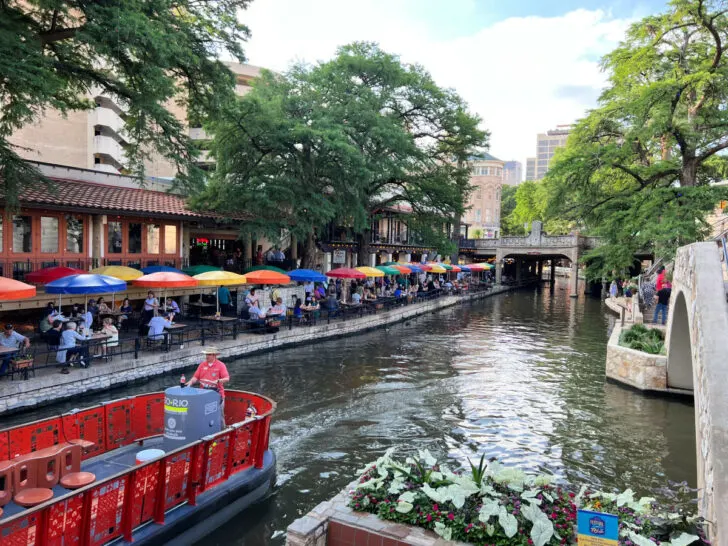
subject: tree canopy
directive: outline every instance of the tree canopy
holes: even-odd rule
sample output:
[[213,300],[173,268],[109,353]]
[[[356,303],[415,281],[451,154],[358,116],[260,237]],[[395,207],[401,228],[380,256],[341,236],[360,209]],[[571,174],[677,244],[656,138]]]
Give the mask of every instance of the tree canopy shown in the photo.
[[144,159],[151,153],[159,153],[175,163],[181,173],[180,182],[194,185],[202,179],[192,162],[197,151],[187,136],[185,126],[166,107],[172,101],[180,101],[196,119],[205,120],[233,95],[233,75],[217,58],[223,52],[243,62],[241,43],[248,35],[247,27],[238,22],[239,10],[248,6],[250,0],[130,0],[122,2],[87,2],[76,0],[12,0],[0,3],[0,114],[0,178],[3,182],[7,201],[14,204],[21,185],[39,179],[39,174],[20,158],[8,139],[16,129],[37,121],[46,109],[53,108],[63,113],[94,107],[93,95],[103,93],[114,97],[126,110],[126,128],[132,143],[127,152],[131,170],[142,175]]
[[212,206],[229,213],[244,211],[254,213],[259,218],[248,228],[272,236],[285,229],[300,236],[317,233],[331,221],[350,228],[359,235],[360,251],[366,254],[371,219],[389,208],[405,207],[410,227],[446,252],[444,225],[463,213],[470,188],[466,160],[474,150],[487,144],[487,133],[479,129],[479,117],[469,113],[462,99],[452,91],[438,87],[423,67],[406,64],[372,43],[355,43],[340,48],[333,60],[312,66],[297,66],[284,75],[265,73],[212,129],[215,136],[213,147],[217,162],[214,180],[196,202],[200,206]]
[[549,198],[546,216],[574,220],[582,227],[605,237],[608,244],[595,252],[602,266],[595,274],[632,266],[636,250],[654,251],[659,256],[671,255],[677,246],[705,238],[707,233],[706,216],[726,191],[713,185],[724,178],[727,164],[723,151],[728,148],[728,61],[724,50],[728,33],[728,18],[722,2],[709,0],[672,0],[666,13],[647,17],[632,25],[622,43],[601,61],[609,76],[608,85],[599,99],[599,106],[576,124],[565,148],[558,152],[544,181]]

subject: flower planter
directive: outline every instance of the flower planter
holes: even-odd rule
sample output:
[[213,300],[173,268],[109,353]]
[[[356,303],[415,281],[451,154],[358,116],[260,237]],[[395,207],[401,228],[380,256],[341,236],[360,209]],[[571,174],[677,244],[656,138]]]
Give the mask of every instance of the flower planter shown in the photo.
[[13,360],[12,365],[13,374],[18,373],[22,374],[24,380],[28,380],[29,373],[34,373],[34,369],[33,367],[34,361],[32,358]]

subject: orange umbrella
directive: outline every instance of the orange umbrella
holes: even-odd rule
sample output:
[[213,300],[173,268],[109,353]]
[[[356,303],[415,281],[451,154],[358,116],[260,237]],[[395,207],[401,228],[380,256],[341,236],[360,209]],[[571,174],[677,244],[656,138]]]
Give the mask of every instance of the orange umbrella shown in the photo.
[[454,272],[461,272],[462,270],[459,266],[452,264],[451,267],[452,268],[451,271]]
[[390,267],[397,270],[401,273],[405,274],[409,274],[412,273],[412,269],[406,266],[398,264],[392,264],[387,267]]
[[268,270],[255,270],[257,271],[252,271],[245,274],[245,278],[248,284],[287,284],[291,282],[290,277],[284,274]]
[[193,287],[198,285],[198,281],[192,277],[181,273],[167,272],[158,272],[142,276],[132,281],[134,285],[142,287],[153,288]]
[[30,298],[36,296],[36,289],[34,286],[18,281],[0,276],[0,300],[12,300]]

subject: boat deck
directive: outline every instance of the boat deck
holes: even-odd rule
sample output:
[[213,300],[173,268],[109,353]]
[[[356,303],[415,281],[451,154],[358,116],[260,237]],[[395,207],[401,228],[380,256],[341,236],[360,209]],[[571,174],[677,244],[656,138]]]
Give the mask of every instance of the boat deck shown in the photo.
[[[94,473],[97,481],[117,474],[136,465],[136,454],[144,449],[161,448],[162,444],[162,437],[155,437],[125,446],[81,462],[81,471]],[[28,509],[11,502],[3,507],[3,514],[0,520],[19,514]],[[59,484],[52,488],[54,494],[52,498],[56,499],[72,491],[66,489]]]

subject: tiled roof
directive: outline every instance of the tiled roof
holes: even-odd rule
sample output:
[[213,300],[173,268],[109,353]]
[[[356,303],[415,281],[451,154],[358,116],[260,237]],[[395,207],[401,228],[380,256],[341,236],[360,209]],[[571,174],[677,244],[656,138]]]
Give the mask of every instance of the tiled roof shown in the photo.
[[478,153],[473,155],[468,159],[471,161],[480,161],[484,160],[497,161],[502,161],[489,153],[487,152],[480,152]]
[[56,208],[63,208],[126,213],[137,213],[158,216],[168,216],[198,218],[220,217],[212,213],[202,213],[189,210],[183,197],[174,194],[137,188],[120,187],[67,179],[52,179],[56,186],[55,191],[50,190],[41,184],[23,189],[20,198],[21,206],[45,205]]

